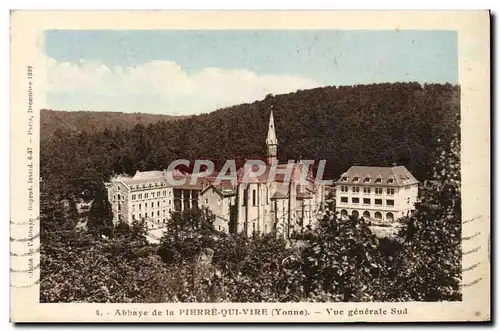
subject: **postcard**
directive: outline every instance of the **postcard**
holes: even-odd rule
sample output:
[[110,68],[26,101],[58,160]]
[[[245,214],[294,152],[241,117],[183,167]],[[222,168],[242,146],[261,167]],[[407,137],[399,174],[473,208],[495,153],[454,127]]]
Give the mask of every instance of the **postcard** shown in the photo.
[[11,209],[10,226],[11,322],[332,322],[490,322],[490,12],[479,11],[11,11]]

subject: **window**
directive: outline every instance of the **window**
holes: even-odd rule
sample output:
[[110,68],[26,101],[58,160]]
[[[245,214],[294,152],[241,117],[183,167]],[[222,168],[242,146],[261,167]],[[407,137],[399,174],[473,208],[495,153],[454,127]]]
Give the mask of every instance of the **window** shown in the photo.
[[208,200],[209,199],[205,198],[205,204],[208,205]]
[[354,176],[356,177],[353,177],[353,182],[358,182],[359,181],[359,177],[358,176]]
[[341,192],[348,192],[348,186],[341,186]]
[[143,209],[142,208],[140,203],[139,206],[139,210]]
[[121,195],[119,193],[117,196],[118,200],[121,200]]
[[118,203],[118,211],[121,211],[121,205],[122,204]]
[[160,211],[158,209],[157,214],[157,216],[160,216]]
[[135,200],[136,199],[136,195],[134,195],[136,194],[132,195],[132,200]]
[[156,197],[155,196],[155,193],[153,191],[151,194],[152,198]]
[[359,193],[359,187],[352,187],[352,192],[355,193]]
[[116,200],[116,195],[113,195],[113,200]]
[[132,219],[135,220],[135,216],[136,215],[132,214]]
[[375,188],[375,194],[377,195],[381,195],[383,192],[383,188]]
[[164,211],[163,209],[163,215],[167,214],[166,213],[165,209]]
[[376,178],[375,183],[381,183],[382,182],[382,178],[381,177],[377,177],[377,180]]
[[242,206],[246,206],[247,204],[248,196],[247,189],[244,189],[243,192],[243,199]]
[[369,187],[365,187],[364,186],[363,191],[365,194],[370,194],[371,190],[371,188]]
[[[255,188],[252,192],[252,205],[255,206],[256,206],[256,192]],[[219,201],[220,203],[220,200]]]
[[139,199],[142,199],[142,194],[140,194],[138,195]]
[[407,197],[407,202],[409,205],[410,201],[410,197]]
[[371,178],[369,177],[365,177],[364,180],[365,183],[369,183],[371,180]]
[[375,199],[375,205],[382,205],[382,199]]
[[386,191],[388,195],[394,195],[394,188],[387,188],[387,191]]
[[143,214],[139,213],[139,217],[141,220],[142,216],[142,215]]
[[160,201],[157,202],[157,207],[161,206],[160,205]]
[[343,176],[341,179],[342,182],[347,182],[348,181],[348,177],[347,176]]
[[147,208],[147,203],[146,204],[145,202],[144,207]]
[[145,195],[145,199],[148,199],[149,195],[148,193],[145,193],[144,197]]
[[348,203],[348,197],[341,197],[341,202],[344,203]]
[[390,206],[394,206],[394,200],[390,199],[392,200],[386,200],[386,205]]
[[352,203],[355,204],[359,204],[359,198],[357,197],[352,197]]
[[387,181],[388,184],[393,184],[394,183],[394,179],[393,178],[389,178]]
[[371,204],[371,199],[369,198],[363,198],[363,204]]
[[132,210],[135,210],[135,205],[132,205]]

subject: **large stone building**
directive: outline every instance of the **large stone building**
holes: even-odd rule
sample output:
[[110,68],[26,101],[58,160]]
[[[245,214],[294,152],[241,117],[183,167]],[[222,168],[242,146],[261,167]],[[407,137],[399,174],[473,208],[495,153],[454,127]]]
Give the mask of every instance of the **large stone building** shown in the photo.
[[[176,179],[187,178],[184,185],[173,185],[168,183],[166,171],[137,172],[133,177],[125,176],[116,177],[106,184],[109,199],[111,203],[115,222],[122,221],[144,220],[149,227],[166,225],[174,211],[184,211],[202,206],[207,207],[217,216],[214,225],[215,229],[227,233],[246,233],[250,235],[257,233],[261,234],[275,231],[286,237],[291,235],[293,231],[313,224],[319,211],[323,207],[325,192],[324,184],[316,182],[311,171],[305,172],[306,164],[302,161],[280,164],[277,160],[277,150],[278,142],[275,130],[273,115],[271,111],[266,142],[267,148],[267,165],[262,175],[245,177],[245,168],[239,168],[234,182],[227,180],[216,182],[217,173],[197,180],[195,184],[190,184],[191,175],[176,171],[169,175]],[[286,169],[290,170],[290,182],[282,172]],[[307,174],[304,181],[303,174]],[[270,166],[275,165],[276,169]]]
[[403,166],[383,167],[361,166],[352,166],[335,182],[336,200],[336,210],[343,216],[351,215],[370,219],[386,221],[393,221],[404,216],[408,216],[413,212],[415,204],[417,200],[419,183],[411,173]]

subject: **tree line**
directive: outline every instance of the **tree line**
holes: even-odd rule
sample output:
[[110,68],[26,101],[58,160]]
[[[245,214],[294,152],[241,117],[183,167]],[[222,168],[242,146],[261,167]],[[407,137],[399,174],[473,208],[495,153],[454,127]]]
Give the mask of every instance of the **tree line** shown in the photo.
[[[138,123],[132,128],[111,125],[98,131],[89,123],[82,121],[75,127],[59,126],[50,134],[42,135],[40,167],[45,184],[58,188],[63,191],[79,190],[106,180],[114,173],[134,174],[137,169],[141,171],[167,168],[172,161],[178,159],[211,159],[220,167],[228,159],[242,159],[266,156],[265,144],[270,110],[274,109],[275,123],[279,143],[278,158],[283,161],[302,158],[327,161],[325,173],[328,178],[336,178],[352,165],[368,165],[389,166],[395,163],[405,166],[421,181],[432,177],[432,167],[438,147],[449,145],[452,135],[459,130],[460,106],[458,86],[447,84],[390,83],[339,87],[332,86],[275,96],[269,95],[263,100],[221,109],[208,114],[202,114],[174,121],[160,121],[147,124]],[[90,117],[99,115],[95,112]]]

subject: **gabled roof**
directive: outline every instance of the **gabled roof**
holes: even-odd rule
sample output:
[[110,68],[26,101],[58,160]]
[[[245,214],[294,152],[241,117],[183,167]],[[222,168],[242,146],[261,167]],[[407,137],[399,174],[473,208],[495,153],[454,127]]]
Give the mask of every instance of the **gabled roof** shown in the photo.
[[217,185],[211,184],[203,189],[200,194],[201,195],[202,195],[210,189],[212,189],[221,196],[223,197],[227,197],[234,196],[235,194],[234,190],[232,188],[230,189],[224,186],[221,181],[221,185]]
[[[372,166],[352,166],[334,183],[338,185],[345,184],[373,185],[376,186],[392,186],[397,187],[415,184],[419,183],[417,179],[403,166],[382,167]],[[354,176],[359,176],[359,181],[353,181]],[[370,182],[364,182],[365,177],[370,177]],[[378,177],[382,180],[377,183],[376,181]],[[347,180],[343,182],[342,178],[347,178]],[[394,179],[391,184],[390,179]]]

